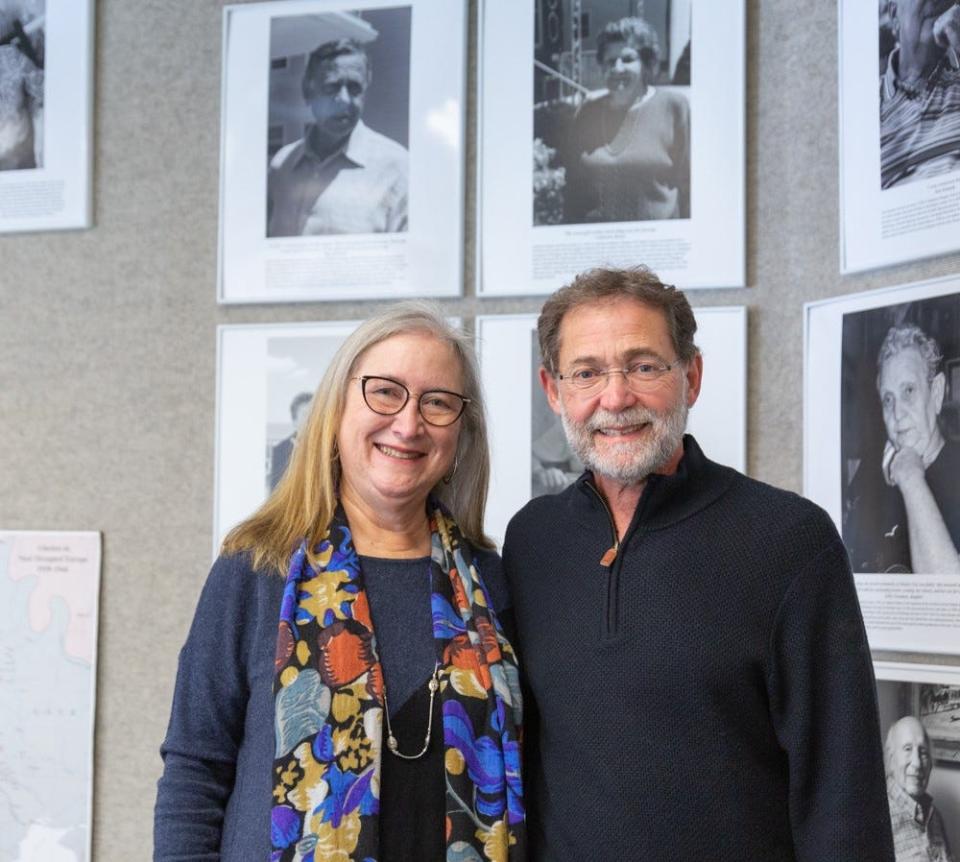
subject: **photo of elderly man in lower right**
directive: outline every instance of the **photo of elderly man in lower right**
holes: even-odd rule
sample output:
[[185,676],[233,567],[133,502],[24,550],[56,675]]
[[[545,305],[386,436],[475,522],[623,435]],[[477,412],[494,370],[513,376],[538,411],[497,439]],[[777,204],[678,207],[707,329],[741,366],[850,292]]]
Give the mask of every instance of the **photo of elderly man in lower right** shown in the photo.
[[955,721],[960,725],[960,686],[882,681],[877,683],[879,712],[883,737],[888,800],[897,862],[957,862],[957,856],[951,851],[960,844],[960,728],[951,731],[949,724]]
[[841,405],[842,534],[855,573],[960,574],[960,295],[954,294],[847,314],[843,318]]

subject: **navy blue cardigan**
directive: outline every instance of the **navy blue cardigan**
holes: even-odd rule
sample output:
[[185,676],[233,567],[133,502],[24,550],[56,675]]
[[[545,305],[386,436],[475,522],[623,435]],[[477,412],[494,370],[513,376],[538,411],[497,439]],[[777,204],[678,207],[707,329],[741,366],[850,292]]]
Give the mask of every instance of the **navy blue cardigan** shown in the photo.
[[[284,579],[252,570],[243,557],[218,558],[203,589],[190,632],[181,653],[168,732],[160,752],[165,760],[155,808],[154,860],[242,862],[269,858],[271,781],[274,746],[273,674],[276,637]],[[425,684],[433,669],[434,655],[427,560],[381,560],[360,558],[390,696],[390,712],[393,729],[407,750],[416,750],[423,737],[428,699]],[[435,711],[433,742],[425,759],[407,762],[385,755],[381,785],[381,862],[417,857],[424,862],[444,859],[444,776],[441,720]],[[491,552],[475,552],[475,561],[508,637],[513,635],[508,596],[499,557]]]

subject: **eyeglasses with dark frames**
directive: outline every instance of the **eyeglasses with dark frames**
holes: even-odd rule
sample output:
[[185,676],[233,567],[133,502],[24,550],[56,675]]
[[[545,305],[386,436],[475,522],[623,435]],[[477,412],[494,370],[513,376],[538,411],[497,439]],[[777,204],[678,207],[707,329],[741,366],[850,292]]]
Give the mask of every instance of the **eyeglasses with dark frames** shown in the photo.
[[[396,415],[405,407],[411,396],[411,392],[403,383],[387,377],[364,375],[351,378],[360,381],[362,394],[366,405],[374,412],[380,415]],[[422,392],[417,399],[418,412],[425,422],[433,426],[442,427],[451,425],[460,418],[471,399],[452,391],[438,389]]]

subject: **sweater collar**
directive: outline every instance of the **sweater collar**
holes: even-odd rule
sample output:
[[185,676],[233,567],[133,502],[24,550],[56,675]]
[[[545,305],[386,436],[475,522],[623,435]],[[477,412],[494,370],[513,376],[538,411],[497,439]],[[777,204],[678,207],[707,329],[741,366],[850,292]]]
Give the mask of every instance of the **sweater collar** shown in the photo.
[[[631,522],[630,532],[641,523],[646,530],[662,529],[684,520],[712,503],[725,493],[736,475],[735,471],[712,462],[704,454],[692,435],[686,434],[683,439],[684,453],[675,473],[671,475],[654,474],[649,477]],[[586,471],[576,482],[579,493],[577,497],[590,499],[591,507],[604,508],[590,471]]]

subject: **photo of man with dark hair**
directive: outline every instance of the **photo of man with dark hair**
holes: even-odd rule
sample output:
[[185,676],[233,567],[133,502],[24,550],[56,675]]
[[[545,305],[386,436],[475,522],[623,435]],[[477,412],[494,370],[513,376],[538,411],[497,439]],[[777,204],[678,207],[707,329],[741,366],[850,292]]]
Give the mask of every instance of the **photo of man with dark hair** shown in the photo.
[[[369,93],[375,81],[371,47],[381,36],[362,12],[341,14],[336,23],[342,28],[344,16],[355,19],[354,36],[329,39],[314,47],[307,55],[297,94],[310,113],[301,135],[270,153],[268,180],[267,237],[281,237],[338,234],[398,233],[408,230],[408,151],[403,144],[365,123]],[[299,109],[283,103],[290,93],[277,85],[277,105],[271,105],[270,133],[283,140],[285,128],[295,127]],[[409,67],[409,9],[381,10],[381,14],[406,15],[406,30],[393,36],[395,53],[406,51],[405,63]],[[291,64],[294,58],[278,58],[273,50],[271,80],[288,81],[294,73]],[[406,113],[406,100],[389,108],[395,113]],[[290,28],[278,28],[272,38],[282,40]],[[390,121],[406,134],[406,118]],[[396,70],[389,68],[377,70],[389,81]],[[274,115],[288,118],[288,122],[274,122]],[[314,16],[322,26],[325,16]]]
[[273,491],[285,472],[294,448],[298,434],[309,413],[313,397],[311,392],[300,392],[293,399],[290,406],[291,419],[294,427],[292,432],[271,448],[268,482],[269,490]]

